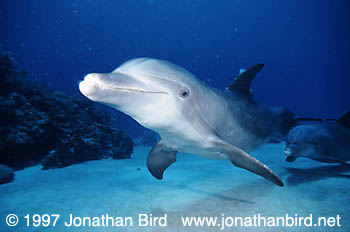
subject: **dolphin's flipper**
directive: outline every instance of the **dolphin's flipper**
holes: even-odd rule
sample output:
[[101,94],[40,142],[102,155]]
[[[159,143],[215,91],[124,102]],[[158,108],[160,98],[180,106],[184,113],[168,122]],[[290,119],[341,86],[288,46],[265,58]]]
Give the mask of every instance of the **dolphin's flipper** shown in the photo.
[[233,145],[229,144],[222,140],[217,143],[217,145],[222,152],[227,155],[232,163],[236,166],[245,169],[261,176],[274,183],[279,186],[283,186],[283,183],[277,175],[269,168],[267,166],[251,156],[247,153],[241,149]]
[[174,151],[169,148],[162,143],[162,141],[160,141],[153,147],[148,156],[147,161],[147,167],[151,174],[158,179],[162,179],[163,177],[163,173],[170,165],[176,161],[176,155],[177,151]]
[[254,78],[261,69],[263,68],[264,64],[258,64],[248,69],[242,73],[233,81],[231,83],[228,88],[231,91],[237,91],[242,93],[248,96],[250,95],[250,86]]

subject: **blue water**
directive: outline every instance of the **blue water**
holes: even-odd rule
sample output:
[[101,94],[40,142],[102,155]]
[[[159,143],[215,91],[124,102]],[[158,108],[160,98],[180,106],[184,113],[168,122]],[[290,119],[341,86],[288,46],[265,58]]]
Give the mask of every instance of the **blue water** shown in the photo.
[[25,0],[11,1],[0,1],[1,50],[11,51],[18,62],[31,71],[34,78],[44,82],[50,82],[55,89],[70,93],[77,93],[77,83],[86,74],[92,72],[109,72],[128,59],[143,56],[165,59],[188,69],[198,77],[221,89],[227,86],[238,73],[239,69],[263,62],[265,67],[252,86],[257,98],[263,104],[287,106],[297,114],[304,116],[339,117],[350,105],[349,77],[350,57],[350,9],[348,0],[298,0],[294,1],[228,0],[215,1],[207,0],[120,0],[116,1],[100,0],[63,1]]

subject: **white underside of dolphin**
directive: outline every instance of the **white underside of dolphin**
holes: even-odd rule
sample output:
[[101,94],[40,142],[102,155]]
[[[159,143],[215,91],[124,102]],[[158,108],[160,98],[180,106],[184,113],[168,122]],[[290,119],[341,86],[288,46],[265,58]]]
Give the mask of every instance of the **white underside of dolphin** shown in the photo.
[[111,73],[100,74],[96,73],[88,74],[79,85],[80,92],[91,100],[110,106],[129,115],[142,125],[158,133],[162,138],[160,142],[151,149],[147,161],[147,166],[152,175],[161,180],[165,169],[175,162],[177,152],[184,152],[215,159],[228,159],[235,165],[260,175],[278,185],[283,186],[282,181],[266,166],[247,153],[267,141],[279,132],[283,123],[280,118],[281,112],[264,107],[256,103],[251,99],[249,87],[255,75],[259,72],[263,65],[257,65],[242,73],[230,86],[228,92],[221,92],[206,85],[197,79],[187,70],[166,61],[147,58],[137,58],[123,64]]

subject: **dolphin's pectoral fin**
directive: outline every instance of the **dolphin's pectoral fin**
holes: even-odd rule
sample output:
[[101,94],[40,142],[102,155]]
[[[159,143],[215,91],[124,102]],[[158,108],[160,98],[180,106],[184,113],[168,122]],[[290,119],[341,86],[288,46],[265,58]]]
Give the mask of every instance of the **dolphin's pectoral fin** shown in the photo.
[[241,149],[233,145],[227,143],[223,141],[219,141],[218,145],[223,153],[224,153],[228,156],[230,160],[235,166],[245,169],[261,176],[274,183],[279,186],[283,186],[283,183],[277,175],[269,168],[267,166],[251,156],[247,153]]
[[174,151],[169,148],[162,143],[162,141],[161,141],[155,145],[149,153],[147,160],[147,167],[151,174],[158,179],[162,179],[163,177],[163,173],[170,165],[176,161],[176,155],[177,151]]

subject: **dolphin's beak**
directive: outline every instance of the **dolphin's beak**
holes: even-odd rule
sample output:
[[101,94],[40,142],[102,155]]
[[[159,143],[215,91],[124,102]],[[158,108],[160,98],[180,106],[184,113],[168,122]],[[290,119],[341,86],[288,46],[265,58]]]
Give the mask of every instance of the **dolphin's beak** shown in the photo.
[[287,156],[286,159],[287,162],[293,162],[298,158],[295,156],[293,156],[293,150],[289,147],[287,147],[284,152],[285,155]]
[[127,93],[136,92],[146,93],[147,91],[145,84],[130,76],[118,73],[107,74],[103,73],[92,73],[85,76],[84,80],[79,83],[79,89],[81,93],[90,99],[94,101],[102,102],[107,99],[119,96],[119,100],[123,96],[127,96]]
[[79,89],[82,94],[92,100],[95,100],[94,95],[95,97],[97,90],[98,92],[98,83],[97,85],[98,74],[94,73],[92,73],[85,76],[84,80],[79,83]]
[[83,81],[79,82],[79,89],[82,94],[91,100],[97,102],[113,107],[135,118],[140,112],[152,104],[158,104],[166,99],[159,96],[169,95],[167,93],[156,89],[149,83],[133,76],[122,73],[116,72],[114,73],[92,73],[85,76]]

